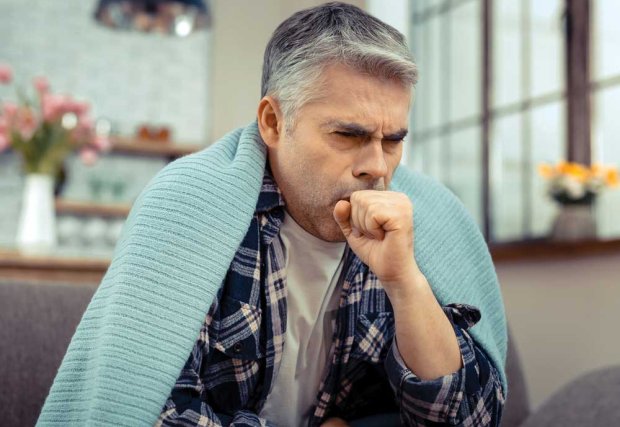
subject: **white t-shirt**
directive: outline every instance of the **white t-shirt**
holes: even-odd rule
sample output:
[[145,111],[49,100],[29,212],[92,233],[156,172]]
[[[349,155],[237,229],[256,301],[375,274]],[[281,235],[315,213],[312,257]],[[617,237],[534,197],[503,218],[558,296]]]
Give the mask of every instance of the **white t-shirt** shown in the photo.
[[308,233],[286,213],[280,232],[286,259],[287,313],[287,325],[282,360],[272,389],[260,414],[264,418],[278,426],[288,427],[306,425],[310,416],[326,366],[333,335],[332,320],[337,312],[340,292],[336,289],[342,266],[345,242],[326,242]]

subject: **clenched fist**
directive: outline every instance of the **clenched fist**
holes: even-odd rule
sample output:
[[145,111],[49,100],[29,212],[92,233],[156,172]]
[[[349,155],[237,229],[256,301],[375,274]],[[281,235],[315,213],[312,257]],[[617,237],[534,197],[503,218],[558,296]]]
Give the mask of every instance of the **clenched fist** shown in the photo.
[[391,288],[403,285],[411,278],[420,273],[413,254],[413,207],[411,202],[405,194],[389,191],[362,190],[352,193],[349,201],[341,200],[335,206],[333,214],[351,248],[355,253],[377,276],[389,294]]

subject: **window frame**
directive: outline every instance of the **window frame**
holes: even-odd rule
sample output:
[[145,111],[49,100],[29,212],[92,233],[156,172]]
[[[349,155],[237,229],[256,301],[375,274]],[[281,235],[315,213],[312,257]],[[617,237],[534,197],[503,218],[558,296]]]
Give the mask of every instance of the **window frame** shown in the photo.
[[[534,97],[528,94],[523,100],[511,104],[494,107],[492,103],[493,71],[493,31],[494,27],[493,8],[496,0],[480,0],[481,4],[481,109],[480,114],[414,133],[414,138],[425,140],[435,136],[440,143],[448,134],[473,125],[480,125],[482,166],[481,183],[482,233],[487,242],[496,242],[494,238],[493,197],[491,189],[491,174],[492,128],[494,120],[500,117],[519,112],[524,113],[522,144],[524,155],[522,175],[523,179],[523,204],[524,231],[522,241],[531,240],[531,183],[534,167],[529,160],[531,118],[529,113],[535,108],[565,99],[566,152],[565,156],[568,161],[590,164],[592,160],[591,128],[592,116],[590,94],[609,82],[590,82],[591,6],[592,0],[564,0],[563,33],[565,87],[561,90]],[[412,25],[426,21],[433,16],[446,14],[454,8],[473,0],[443,1],[438,4],[424,8],[421,12],[412,7]],[[531,55],[531,47],[526,40],[523,47],[524,53],[524,70],[529,70]],[[530,15],[525,12],[523,27],[524,38],[528,39]],[[443,149],[442,162],[448,165],[449,154]],[[527,71],[521,84],[529,85]],[[609,80],[620,84],[620,76]],[[447,166],[440,175],[448,177]],[[528,8],[526,0],[522,8]]]

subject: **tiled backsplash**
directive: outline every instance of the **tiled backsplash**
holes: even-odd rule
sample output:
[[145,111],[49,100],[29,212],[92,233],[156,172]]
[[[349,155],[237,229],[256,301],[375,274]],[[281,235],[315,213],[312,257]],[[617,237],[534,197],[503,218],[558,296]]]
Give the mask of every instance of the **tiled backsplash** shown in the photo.
[[[84,166],[76,156],[66,160],[67,179],[63,188],[62,197],[69,200],[90,201],[104,204],[121,205],[131,205],[144,187],[160,169],[164,167],[167,161],[156,157],[132,157],[112,154],[100,158],[94,166]],[[60,250],[84,254],[109,256],[114,248],[114,244],[124,220],[120,218],[103,218],[96,216],[76,216],[60,213],[57,220]],[[15,243],[16,233],[22,203],[24,180],[19,159],[13,153],[2,153],[0,157],[0,247],[13,247]]]
[[[42,75],[48,77],[54,93],[66,93],[91,103],[93,118],[104,117],[112,122],[116,130],[125,135],[133,134],[137,125],[146,123],[169,126],[173,131],[172,139],[177,143],[207,145],[209,132],[209,65],[210,35],[208,31],[197,32],[186,38],[112,30],[97,24],[92,17],[96,0],[67,0],[63,1],[41,0],[0,0],[0,63],[8,63],[14,70],[14,85],[0,87],[0,99],[14,99],[16,86],[30,91],[33,77]],[[101,157],[93,167],[86,167],[75,157],[66,161],[68,177],[63,193],[66,199],[119,203],[131,203],[146,184],[167,162],[164,158],[127,156],[111,154]],[[10,153],[0,154],[0,246],[10,246],[14,243],[22,196],[23,180],[18,159]],[[83,217],[74,222],[70,216],[62,215],[59,219],[60,244],[84,249],[90,253],[109,253],[119,226],[118,221],[108,221],[107,228],[102,219]],[[97,236],[103,235],[100,242],[92,242]]]
[[23,178],[20,172],[20,165],[15,156],[4,154],[0,154],[0,246],[10,246],[14,244],[21,205],[23,186]]
[[[199,31],[185,38],[135,32],[117,31],[98,25],[93,18],[95,0],[65,0],[61,1],[43,0],[0,0],[0,63],[8,63],[14,68],[15,80],[21,87],[28,87],[34,76],[43,75],[49,78],[54,92],[66,92],[92,103],[94,116],[110,119],[123,134],[133,133],[136,125],[146,122],[167,125],[174,129],[173,138],[178,142],[205,144],[208,136],[208,107],[209,55],[210,37],[208,31]],[[14,87],[0,87],[0,98],[14,97]]]
[[78,157],[74,156],[67,160],[66,164],[68,173],[67,180],[62,192],[63,197],[72,200],[86,200],[101,203],[132,203],[152,177],[168,163],[166,159],[155,157],[135,157],[111,153],[100,158],[93,166],[85,166]]

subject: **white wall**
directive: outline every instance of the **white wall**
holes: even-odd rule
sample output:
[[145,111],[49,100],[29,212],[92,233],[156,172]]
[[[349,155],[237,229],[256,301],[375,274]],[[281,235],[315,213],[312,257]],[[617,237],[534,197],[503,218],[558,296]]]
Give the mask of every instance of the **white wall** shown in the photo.
[[[213,39],[211,103],[212,123],[211,141],[215,140],[234,128],[246,125],[256,117],[256,111],[260,97],[260,83],[264,50],[272,33],[281,22],[296,11],[324,3],[322,0],[291,0],[237,1],[213,1]],[[363,8],[365,2],[361,0],[353,0],[348,2]]]
[[539,262],[503,262],[496,266],[504,297],[508,321],[521,356],[532,405],[536,407],[556,390],[577,376],[596,368],[620,363],[620,343],[618,331],[620,315],[620,254],[593,257]]

